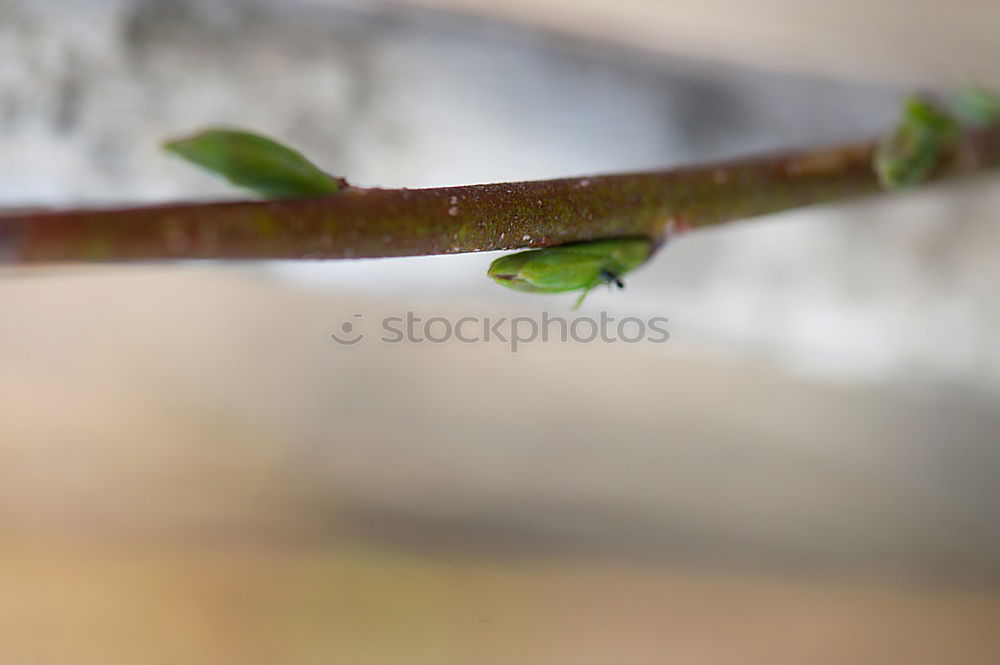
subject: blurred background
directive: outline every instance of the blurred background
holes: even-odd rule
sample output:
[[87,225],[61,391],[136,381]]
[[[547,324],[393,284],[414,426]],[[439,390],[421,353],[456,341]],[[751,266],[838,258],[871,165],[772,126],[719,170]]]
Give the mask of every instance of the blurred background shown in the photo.
[[[571,296],[534,297],[501,289],[484,277],[493,254],[364,261],[0,268],[0,662],[15,664],[583,664],[1000,663],[1000,297],[1000,183],[994,175],[896,196],[782,214],[681,237],[632,277],[625,292],[595,292],[575,315]],[[973,79],[1000,87],[1000,5],[959,0],[703,0],[506,0],[0,0],[0,206],[67,205],[237,197],[241,194],[159,151],[161,140],[220,123],[275,135],[359,186],[422,187],[646,169],[877,134],[890,125],[907,90],[946,90]],[[512,353],[507,343],[379,343],[378,321],[410,311],[419,316],[661,316],[669,318],[667,343],[533,342]],[[369,336],[352,347],[329,337],[349,321]]]

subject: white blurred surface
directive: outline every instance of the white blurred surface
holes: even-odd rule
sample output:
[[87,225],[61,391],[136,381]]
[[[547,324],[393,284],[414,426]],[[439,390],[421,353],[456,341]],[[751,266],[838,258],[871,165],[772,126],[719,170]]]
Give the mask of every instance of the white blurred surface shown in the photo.
[[[586,50],[581,42],[464,19],[432,20],[398,10],[365,15],[361,5],[324,10],[323,3],[268,3],[236,0],[36,3],[5,0],[0,44],[9,54],[0,69],[4,82],[0,199],[12,205],[238,196],[215,180],[161,153],[160,140],[212,124],[242,125],[288,140],[329,169],[363,185],[416,187],[642,169],[872,134],[890,124],[899,92],[839,80],[781,76],[745,67]],[[626,295],[594,294],[591,306],[668,315],[682,338],[773,358],[784,365],[829,378],[998,389],[1000,368],[994,340],[1000,338],[1000,305],[994,295],[998,251],[995,178],[976,185],[964,185],[873,203],[798,212],[681,239],[631,280]],[[278,270],[324,288],[476,294],[513,304],[520,296],[501,292],[481,276],[491,256],[342,264],[287,264]],[[787,34],[797,25],[808,35],[808,15],[763,5],[757,8]],[[670,2],[629,11],[627,2],[620,14],[634,28],[648,12],[672,12]],[[715,16],[753,45],[753,25]],[[572,15],[589,17],[602,6],[593,2]],[[905,39],[895,44],[901,53],[912,51]],[[541,3],[541,16],[559,5]]]

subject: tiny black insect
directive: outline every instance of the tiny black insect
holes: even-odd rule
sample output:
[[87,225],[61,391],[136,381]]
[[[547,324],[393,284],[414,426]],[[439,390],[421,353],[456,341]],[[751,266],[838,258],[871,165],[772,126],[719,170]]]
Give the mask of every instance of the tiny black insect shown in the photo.
[[600,277],[607,283],[613,283],[620,289],[624,288],[624,283],[618,275],[606,269],[602,269],[600,272]]

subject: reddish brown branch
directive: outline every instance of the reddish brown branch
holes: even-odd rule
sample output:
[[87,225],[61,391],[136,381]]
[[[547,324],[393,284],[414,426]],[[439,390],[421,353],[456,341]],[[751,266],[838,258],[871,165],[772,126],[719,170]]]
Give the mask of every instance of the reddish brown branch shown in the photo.
[[[874,142],[862,142],[666,171],[416,190],[365,189],[350,187],[331,197],[292,200],[173,204],[158,206],[87,210],[0,212],[0,256],[15,262],[183,259],[350,258],[438,254],[544,246],[618,236],[642,235],[661,240],[669,233],[878,191],[878,183],[871,166]],[[1000,128],[970,132],[955,155],[943,165],[935,177],[968,173],[1000,164]]]

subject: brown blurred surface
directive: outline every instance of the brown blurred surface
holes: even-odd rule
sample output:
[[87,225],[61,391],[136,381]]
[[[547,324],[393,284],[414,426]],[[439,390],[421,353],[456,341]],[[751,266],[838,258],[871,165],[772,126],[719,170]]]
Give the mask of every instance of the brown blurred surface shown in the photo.
[[3,326],[0,442],[0,662],[65,663],[584,663],[994,663],[1000,656],[1000,597],[994,589],[998,544],[992,476],[997,415],[988,410],[859,387],[833,387],[788,377],[764,363],[703,353],[677,339],[655,354],[643,346],[536,343],[513,355],[501,344],[336,345],[326,336],[354,311],[376,319],[414,306],[425,314],[510,313],[474,299],[437,303],[307,292],[251,269],[152,267],[12,273],[0,285],[0,302],[18,315]]
[[502,560],[417,556],[394,550],[336,546],[281,547],[94,544],[53,540],[5,545],[0,553],[0,660],[6,663],[128,664],[143,663],[288,664],[325,663],[366,664],[723,663],[754,665],[869,663],[911,665],[953,662],[988,665],[1000,659],[996,628],[1000,620],[1000,602],[995,595],[967,590],[889,584],[864,578],[802,579],[787,576],[671,570],[659,567],[567,560]]

